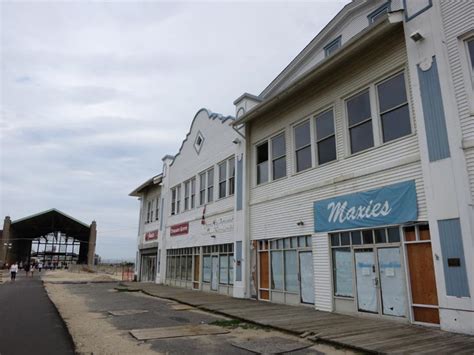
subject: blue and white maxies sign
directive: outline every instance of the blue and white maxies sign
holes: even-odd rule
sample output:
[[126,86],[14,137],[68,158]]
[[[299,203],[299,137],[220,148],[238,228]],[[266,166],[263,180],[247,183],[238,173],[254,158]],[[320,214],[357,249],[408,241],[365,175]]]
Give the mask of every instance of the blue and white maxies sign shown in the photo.
[[417,220],[417,208],[416,187],[414,181],[407,181],[372,190],[336,197],[315,202],[314,207],[315,231],[320,232],[385,225],[396,224]]

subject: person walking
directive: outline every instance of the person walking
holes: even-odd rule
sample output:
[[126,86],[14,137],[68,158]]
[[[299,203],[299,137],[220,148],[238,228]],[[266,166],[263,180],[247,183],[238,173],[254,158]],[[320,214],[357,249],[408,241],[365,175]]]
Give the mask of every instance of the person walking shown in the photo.
[[41,272],[41,271],[43,267],[43,266],[42,262],[39,262],[38,265],[38,271]]
[[30,270],[31,276],[32,277],[34,276],[35,264],[32,263],[30,266]]
[[25,272],[26,277],[28,277],[28,276],[30,269],[30,265],[26,262],[22,265],[24,265],[24,268],[23,268]]
[[16,275],[18,271],[18,266],[16,262],[15,262],[11,265],[10,269],[11,279],[11,281],[15,281],[16,279]]

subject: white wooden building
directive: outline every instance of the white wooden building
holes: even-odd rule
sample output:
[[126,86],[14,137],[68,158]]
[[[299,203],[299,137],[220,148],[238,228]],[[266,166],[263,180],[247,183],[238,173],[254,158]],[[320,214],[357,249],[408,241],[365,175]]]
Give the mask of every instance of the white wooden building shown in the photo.
[[248,215],[247,232],[250,238],[250,294],[258,299],[295,304],[313,304],[316,309],[439,326],[447,330],[474,333],[474,308],[471,296],[474,292],[473,237],[473,152],[472,70],[473,2],[393,1],[354,1],[346,6],[259,95],[245,94],[235,101],[238,127],[245,127],[247,172],[246,210]]
[[147,180],[128,195],[138,198],[140,205],[137,241],[138,250],[136,256],[135,271],[136,277],[138,281],[147,282],[156,282],[159,271],[159,259],[158,255],[159,241],[159,225],[162,218],[160,206],[161,196],[161,185],[162,175],[160,174]]
[[213,113],[206,109],[201,109],[196,114],[191,124],[190,129],[177,154],[173,156],[166,156],[163,160],[163,189],[166,193],[163,204],[163,210],[166,217],[162,229],[164,246],[161,250],[161,260],[166,260],[161,271],[161,283],[242,297],[243,288],[242,277],[243,229],[238,227],[242,216],[237,209],[237,200],[242,203],[242,189],[236,190],[237,168],[242,179],[242,161],[238,151],[243,149],[242,138],[232,126],[233,117]]

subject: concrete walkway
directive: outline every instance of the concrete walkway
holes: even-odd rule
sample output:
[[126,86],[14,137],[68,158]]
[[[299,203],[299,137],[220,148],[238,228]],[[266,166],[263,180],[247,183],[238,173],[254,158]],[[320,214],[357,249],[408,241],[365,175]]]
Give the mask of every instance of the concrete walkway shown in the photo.
[[21,270],[15,282],[6,281],[0,285],[0,355],[22,355],[26,354],[45,355],[61,355],[74,354],[74,346],[65,325],[45,291],[37,272],[34,278],[25,278]]
[[412,325],[393,321],[369,319],[365,318],[318,311],[308,307],[283,305],[245,299],[238,299],[216,294],[154,284],[127,282],[120,284],[131,291],[141,291],[149,295],[173,300],[199,308],[246,321],[296,334],[301,334],[307,332],[314,334],[308,338],[371,353],[399,353],[474,354],[474,337],[446,332],[436,329]]

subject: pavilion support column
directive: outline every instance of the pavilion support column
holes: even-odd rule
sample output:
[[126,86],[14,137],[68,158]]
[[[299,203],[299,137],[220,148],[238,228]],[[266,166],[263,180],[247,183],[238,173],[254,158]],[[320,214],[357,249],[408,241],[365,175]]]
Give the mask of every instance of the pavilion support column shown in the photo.
[[88,247],[88,255],[87,259],[88,263],[88,266],[93,266],[94,264],[94,258],[95,254],[96,242],[97,230],[96,221],[93,221],[90,227],[90,231]]
[[9,245],[11,237],[10,235],[11,233],[10,228],[11,230],[11,220],[9,216],[6,216],[4,220],[2,236],[0,239],[0,263],[3,268],[4,263],[10,262],[6,259],[9,257]]

